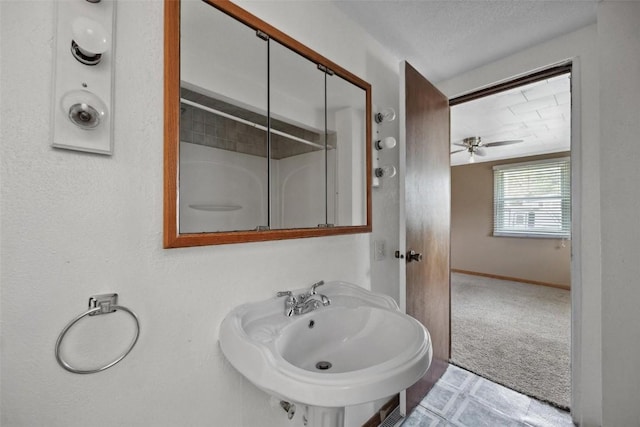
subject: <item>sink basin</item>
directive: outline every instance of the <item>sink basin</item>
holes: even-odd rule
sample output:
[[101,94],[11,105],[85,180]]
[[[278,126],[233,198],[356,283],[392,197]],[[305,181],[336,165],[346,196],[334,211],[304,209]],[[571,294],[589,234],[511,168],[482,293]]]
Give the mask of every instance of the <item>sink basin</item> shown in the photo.
[[321,407],[345,407],[388,397],[412,385],[425,374],[431,361],[432,351],[429,334],[418,321],[400,312],[394,300],[390,297],[373,293],[355,285],[338,281],[326,283],[319,291],[330,298],[332,304],[305,314],[290,317],[284,316],[284,298],[275,298],[260,302],[241,305],[230,312],[221,324],[219,340],[222,351],[233,366],[250,381],[263,390],[283,400]]

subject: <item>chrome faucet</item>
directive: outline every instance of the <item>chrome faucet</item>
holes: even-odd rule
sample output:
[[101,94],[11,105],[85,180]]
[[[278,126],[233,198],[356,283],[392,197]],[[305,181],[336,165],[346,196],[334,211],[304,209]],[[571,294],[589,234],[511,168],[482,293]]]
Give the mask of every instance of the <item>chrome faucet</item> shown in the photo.
[[330,305],[331,301],[327,296],[317,293],[316,288],[325,284],[322,280],[312,285],[309,291],[296,295],[295,295],[290,291],[277,292],[277,297],[287,296],[284,302],[284,312],[285,316],[289,317],[296,315],[304,314],[317,309],[321,307]]

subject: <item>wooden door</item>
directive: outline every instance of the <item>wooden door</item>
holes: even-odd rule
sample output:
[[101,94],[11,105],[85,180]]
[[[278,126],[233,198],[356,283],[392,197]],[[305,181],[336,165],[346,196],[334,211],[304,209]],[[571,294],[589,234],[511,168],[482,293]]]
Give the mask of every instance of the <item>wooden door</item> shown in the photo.
[[406,168],[405,194],[406,232],[406,249],[422,255],[422,261],[412,261],[405,254],[406,266],[406,305],[407,313],[422,322],[430,333],[433,347],[433,359],[430,369],[420,381],[407,390],[407,412],[414,408],[446,370],[450,354],[450,133],[449,100],[406,62],[404,68],[405,100]]

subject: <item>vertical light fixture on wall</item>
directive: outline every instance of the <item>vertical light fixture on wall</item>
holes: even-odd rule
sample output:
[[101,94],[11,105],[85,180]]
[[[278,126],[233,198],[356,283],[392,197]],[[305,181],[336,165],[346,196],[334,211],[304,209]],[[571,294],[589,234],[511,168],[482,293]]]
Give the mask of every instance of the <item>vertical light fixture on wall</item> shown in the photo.
[[372,187],[379,187],[381,183],[380,178],[390,178],[396,175],[397,171],[394,165],[388,165],[380,166],[380,152],[384,150],[389,150],[395,148],[397,144],[396,139],[392,136],[388,136],[383,138],[379,136],[379,130],[378,128],[381,124],[395,120],[396,114],[392,108],[388,107],[383,109],[379,112],[374,114],[374,120],[375,122],[374,129],[376,137],[373,142],[374,146],[372,167],[374,176],[372,182]]
[[112,134],[113,122],[113,89],[115,12],[116,6],[115,0],[75,0],[71,1],[55,1],[56,11],[53,75],[52,126],[52,147],[111,155],[113,150]]
[[392,107],[388,107],[383,109],[379,112],[374,115],[374,118],[375,122],[379,124],[385,122],[390,122],[396,119],[396,115],[395,111]]

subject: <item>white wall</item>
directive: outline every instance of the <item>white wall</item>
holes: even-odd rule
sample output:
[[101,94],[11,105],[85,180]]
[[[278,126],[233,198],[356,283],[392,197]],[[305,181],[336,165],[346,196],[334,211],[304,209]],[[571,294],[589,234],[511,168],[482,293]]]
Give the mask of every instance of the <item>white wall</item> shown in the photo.
[[572,247],[574,258],[572,273],[572,302],[575,309],[582,313],[580,329],[573,332],[582,341],[580,353],[574,352],[572,363],[574,371],[578,373],[573,384],[572,409],[575,421],[584,427],[602,425],[602,373],[601,292],[600,249],[600,151],[599,80],[597,48],[598,36],[596,25],[592,25],[471,71],[437,85],[447,96],[452,97],[500,82],[569,59],[574,60],[574,72],[572,78],[575,115],[576,120],[572,124],[572,134],[579,143],[572,146],[572,161],[574,184],[579,177],[580,187],[574,187],[574,202],[578,209],[574,214],[574,233]]
[[[364,30],[323,2],[310,1],[304,2],[290,2],[243,0],[236,3],[315,50],[334,62],[348,69],[372,84],[373,105],[381,108],[392,106],[397,112],[399,107],[398,78],[398,59],[391,55],[368,35]],[[399,262],[393,257],[393,253],[397,248],[399,236],[398,177],[383,181],[381,188],[372,189],[373,205],[373,231],[370,236],[370,246],[376,239],[386,242],[387,253],[385,259],[378,261],[371,260],[371,286],[373,290],[387,294],[398,299],[398,286]],[[398,136],[398,120],[378,126],[381,136]],[[391,164],[398,165],[398,148],[381,153],[381,164]],[[326,9],[331,9],[332,13],[328,14]]]
[[[115,153],[110,157],[55,150],[49,146],[53,15],[53,2],[1,1],[1,91],[1,204],[2,380],[0,398],[3,426],[83,426],[91,419],[93,425],[162,426],[275,426],[285,422],[284,413],[271,411],[267,396],[248,383],[227,364],[217,345],[218,324],[231,308],[243,302],[267,298],[282,288],[296,288],[320,279],[340,279],[397,293],[397,276],[370,260],[370,236],[366,234],[324,238],[166,250],[162,249],[163,106],[163,4],[159,1],[118,1],[115,103]],[[331,5],[322,2],[242,2],[248,9],[373,84],[373,101],[380,105],[397,105],[396,60]],[[120,293],[120,302],[138,313],[143,330],[136,348],[122,363],[100,374],[82,376],[66,372],[56,364],[53,352],[56,337],[66,323],[85,309],[88,296],[111,291]],[[392,185],[382,192],[374,193],[374,236],[397,241],[397,209]]]
[[640,370],[637,365],[640,358],[640,312],[638,306],[640,299],[640,230],[637,221],[640,210],[640,180],[638,136],[640,132],[640,116],[638,106],[640,95],[640,2],[605,2],[599,3],[598,26],[600,61],[600,139],[602,210],[602,307],[603,421],[604,426],[640,426]]

